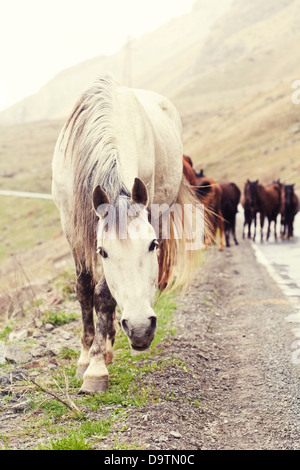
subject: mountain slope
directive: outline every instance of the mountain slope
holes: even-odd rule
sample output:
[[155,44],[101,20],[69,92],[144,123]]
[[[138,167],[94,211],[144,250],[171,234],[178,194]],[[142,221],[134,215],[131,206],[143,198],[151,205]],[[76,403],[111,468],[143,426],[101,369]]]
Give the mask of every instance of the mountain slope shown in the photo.
[[208,3],[202,0],[197,0],[191,13],[172,20],[152,33],[148,34],[137,40],[132,41],[116,54],[109,56],[100,56],[77,65],[60,73],[49,82],[37,93],[23,100],[19,103],[0,113],[0,123],[18,123],[46,119],[55,119],[65,117],[71,110],[80,93],[100,74],[107,72],[112,73],[118,81],[138,87],[162,89],[160,85],[156,86],[153,81],[158,77],[164,81],[164,76],[169,74],[165,67],[166,63],[173,63],[173,56],[175,57],[191,45],[203,41],[213,24],[231,4],[233,0],[212,0]]
[[[215,179],[237,179],[243,182],[245,178],[260,178],[266,182],[279,177],[300,184],[300,162],[298,157],[300,149],[300,106],[292,103],[292,82],[300,78],[298,45],[300,41],[300,0],[264,0],[263,4],[258,0],[235,0],[227,12],[216,17],[213,12],[218,4],[217,0],[210,2],[211,9],[203,10],[207,2],[198,0],[192,13],[174,20],[150,34],[131,44],[130,49],[132,62],[131,77],[134,86],[148,88],[166,94],[176,105],[183,119],[185,152],[190,154],[197,167],[202,167]],[[110,57],[98,57],[64,71],[52,80],[38,93],[0,115],[3,122],[20,122],[45,119],[62,118],[68,114],[77,96],[100,71],[109,70],[119,79],[123,74],[126,49]],[[199,32],[199,25],[204,24],[203,30]]]

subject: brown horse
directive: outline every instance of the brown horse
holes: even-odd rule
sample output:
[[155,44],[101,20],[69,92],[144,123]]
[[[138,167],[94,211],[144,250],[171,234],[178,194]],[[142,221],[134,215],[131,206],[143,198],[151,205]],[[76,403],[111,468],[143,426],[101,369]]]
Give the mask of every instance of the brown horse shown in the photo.
[[240,201],[241,194],[240,190],[236,184],[232,182],[220,182],[219,184],[222,190],[221,206],[221,210],[224,220],[225,236],[226,242],[226,246],[229,247],[230,245],[229,241],[230,237],[230,232],[232,232],[235,244],[238,245],[238,242],[236,238],[235,228],[236,220],[236,214],[238,211],[238,205]]
[[210,243],[215,241],[218,228],[220,232],[219,250],[222,251],[224,247],[224,236],[225,238],[224,220],[223,215],[221,210],[222,188],[217,182],[210,178],[203,176],[203,172],[202,170],[200,174],[196,173],[197,181],[197,185],[196,192],[199,198],[203,203],[207,210],[207,216],[212,233],[212,239],[208,237],[205,237],[204,246],[207,247]]
[[[270,234],[271,224],[274,221],[274,237],[277,242],[277,232],[276,228],[277,222],[277,217],[280,211],[281,203],[281,188],[279,183],[272,183],[264,186],[264,190],[265,190],[262,194],[263,207],[264,211],[263,214],[267,217],[268,221],[268,226],[266,239],[268,242]],[[262,222],[262,226],[261,230],[263,230],[263,220]]]
[[193,167],[192,159],[188,155],[183,155],[183,173],[190,185],[194,187],[198,198],[205,207],[205,224],[207,231],[204,242],[204,248],[215,241],[217,230],[220,227],[220,241],[219,248],[222,252],[224,245],[224,222],[220,207],[221,203],[222,190],[219,184],[215,182],[215,181],[204,176],[203,169],[200,173],[196,173]]
[[[276,225],[277,216],[280,210],[281,196],[281,191],[279,183],[272,183],[266,186],[264,186],[258,182],[258,180],[251,182],[248,179],[245,184],[242,204],[244,208],[244,230],[246,225],[248,225],[248,238],[251,238],[251,228],[252,220],[254,223],[254,230],[253,241],[255,241],[256,235],[256,219],[257,213],[260,213],[261,241],[263,241],[263,230],[265,217],[268,217],[268,227],[266,240],[268,240],[270,235],[270,227],[272,220],[274,223],[274,234],[275,240],[277,240]],[[243,232],[243,239],[244,237],[244,231]]]
[[293,227],[294,221],[295,216],[300,209],[300,204],[298,196],[294,193],[294,184],[289,185],[282,185],[280,214],[281,212],[281,239],[287,239],[292,240],[294,235],[293,231]]
[[183,155],[183,173],[188,182],[191,186],[197,186],[197,179],[193,168],[193,164],[192,160],[189,156]]

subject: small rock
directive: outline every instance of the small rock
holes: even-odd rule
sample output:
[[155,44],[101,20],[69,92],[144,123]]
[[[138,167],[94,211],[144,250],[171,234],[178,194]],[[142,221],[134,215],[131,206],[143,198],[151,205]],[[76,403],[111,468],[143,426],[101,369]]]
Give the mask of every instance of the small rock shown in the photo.
[[11,378],[9,374],[5,374],[1,376],[0,377],[0,385],[10,385],[11,383]]
[[30,377],[37,377],[41,374],[37,371],[30,372]]
[[45,325],[45,329],[48,333],[49,332],[53,331],[55,327],[54,326],[54,325],[50,323],[46,323]]
[[20,341],[26,339],[28,336],[28,331],[25,329],[22,330],[14,332],[11,332],[9,335],[9,340],[12,341]]
[[182,437],[182,435],[178,432],[174,431],[170,431],[170,435],[173,437],[177,438],[178,439]]
[[37,361],[33,361],[31,362],[30,362],[24,365],[23,368],[29,370],[27,369],[37,368],[41,368],[42,366],[41,362]]
[[42,336],[42,332],[38,329],[35,329],[33,332],[32,337],[34,338],[38,338]]
[[71,334],[68,332],[62,332],[62,335],[61,335],[64,340],[70,340],[71,338]]
[[15,345],[8,345],[5,350],[5,356],[6,360],[10,361],[10,362],[18,364],[21,363],[26,363],[32,360],[32,356],[29,352],[24,351],[17,346]]
[[57,369],[58,365],[59,366],[58,362],[54,356],[53,358],[51,358],[48,362],[48,366],[49,370],[53,370]]
[[62,346],[59,344],[56,344],[52,345],[50,346],[52,347],[46,348],[46,354],[49,356],[54,356],[59,355],[62,349]]
[[54,357],[52,358],[47,362],[50,364],[55,364],[57,367],[59,365],[56,358]]
[[14,405],[13,406],[12,408],[15,413],[19,412],[23,412],[29,409],[30,408],[29,403],[29,401],[25,401],[25,402],[18,403]]
[[32,357],[37,358],[45,356],[45,348],[37,346],[35,347],[31,350]]

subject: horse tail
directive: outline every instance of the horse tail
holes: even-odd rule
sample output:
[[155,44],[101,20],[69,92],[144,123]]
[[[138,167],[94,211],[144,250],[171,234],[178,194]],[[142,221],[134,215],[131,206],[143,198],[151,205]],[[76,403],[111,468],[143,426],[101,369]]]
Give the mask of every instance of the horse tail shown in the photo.
[[201,253],[203,246],[204,236],[211,238],[212,234],[210,220],[208,216],[209,210],[204,209],[204,205],[199,197],[183,176],[176,200],[172,206],[175,209],[170,212],[170,236],[161,240],[161,246],[159,268],[160,268],[159,285],[160,289],[164,289],[172,291],[180,287],[183,293],[195,276],[201,261]]

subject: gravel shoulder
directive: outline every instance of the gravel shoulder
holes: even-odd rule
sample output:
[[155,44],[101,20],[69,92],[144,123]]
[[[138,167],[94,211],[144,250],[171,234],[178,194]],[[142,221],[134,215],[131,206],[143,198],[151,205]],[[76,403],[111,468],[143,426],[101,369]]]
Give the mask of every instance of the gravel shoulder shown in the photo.
[[[233,246],[220,252],[214,246],[204,254],[204,262],[193,284],[185,295],[177,301],[178,306],[175,317],[176,334],[166,339],[156,359],[167,361],[176,356],[176,364],[169,360],[169,366],[148,375],[144,379],[155,395],[144,408],[130,408],[123,418],[124,432],[117,434],[117,429],[96,445],[95,449],[112,449],[117,435],[119,445],[134,446],[148,450],[241,450],[300,449],[300,425],[299,418],[300,392],[299,388],[300,368],[292,359],[294,336],[285,317],[293,312],[293,307],[270,277],[265,268],[257,263],[254,252],[248,240],[241,240],[239,246]],[[0,414],[1,434],[9,436],[17,426],[25,426],[28,414],[22,412],[21,402],[16,399],[3,407]],[[50,332],[54,347],[61,340],[67,341],[75,348],[79,347],[78,332],[74,334],[74,326],[70,324]],[[26,437],[26,447],[22,441],[13,440],[13,449],[36,447],[36,443]],[[55,351],[51,362],[55,368]]]
[[[143,410],[142,415],[147,422],[134,412],[129,414],[127,422],[132,440],[147,442],[150,449],[262,450],[277,449],[300,449],[300,390],[299,386],[300,366],[292,362],[292,345],[295,339],[285,318],[293,310],[293,306],[285,298],[264,267],[258,264],[249,241],[241,241],[239,246],[233,246],[221,253],[214,247],[205,254],[205,262],[193,286],[181,301],[181,307],[177,312],[176,319],[177,335],[165,345],[165,354],[175,353],[181,357],[189,371],[179,373],[178,369],[168,370],[165,376],[157,377],[155,385],[166,395],[172,391],[183,400],[165,400]],[[174,440],[172,431],[181,434]],[[201,407],[195,406],[200,401]]]

